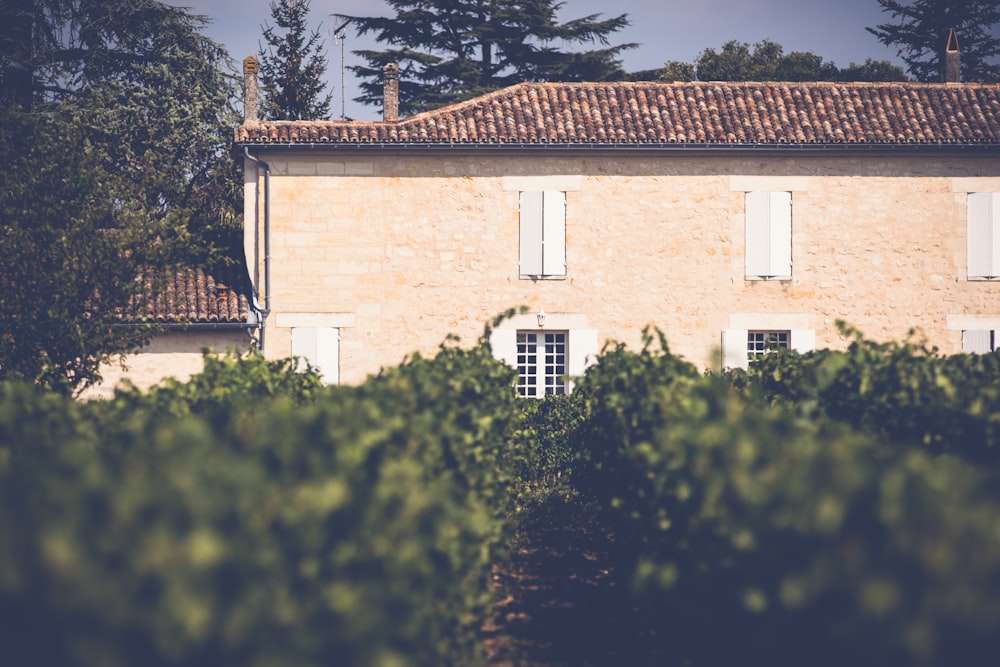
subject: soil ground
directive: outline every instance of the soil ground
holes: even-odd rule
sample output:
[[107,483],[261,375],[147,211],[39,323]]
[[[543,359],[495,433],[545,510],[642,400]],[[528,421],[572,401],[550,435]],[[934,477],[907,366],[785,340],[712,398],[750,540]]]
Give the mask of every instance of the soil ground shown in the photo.
[[643,632],[641,618],[624,604],[609,553],[615,536],[601,526],[593,510],[584,504],[553,493],[532,509],[522,522],[515,537],[509,565],[497,566],[494,571],[497,599],[494,614],[484,627],[484,643],[491,667],[603,667],[648,664],[654,651]]

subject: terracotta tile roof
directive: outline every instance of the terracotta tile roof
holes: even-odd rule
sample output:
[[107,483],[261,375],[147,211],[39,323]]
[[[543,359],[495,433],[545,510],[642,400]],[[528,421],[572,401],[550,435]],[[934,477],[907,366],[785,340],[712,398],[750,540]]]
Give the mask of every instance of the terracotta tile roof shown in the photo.
[[666,144],[735,146],[832,144],[1000,145],[1000,84],[818,83],[755,83],[715,82],[669,83],[618,82],[614,83],[524,83],[455,105],[409,117],[395,123],[346,121],[293,121],[246,124],[235,129],[236,143],[443,144],[548,144],[606,146],[641,146]]
[[154,322],[160,324],[227,324],[246,323],[250,312],[245,277],[241,277],[241,269],[237,267],[208,270],[200,268],[175,270],[171,269],[152,270],[139,277],[145,288],[122,314],[122,319],[129,322]]

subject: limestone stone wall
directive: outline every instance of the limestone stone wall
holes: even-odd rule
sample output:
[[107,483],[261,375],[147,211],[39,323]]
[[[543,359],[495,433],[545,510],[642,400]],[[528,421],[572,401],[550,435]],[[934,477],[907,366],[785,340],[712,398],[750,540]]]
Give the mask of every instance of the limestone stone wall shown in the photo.
[[[702,367],[710,366],[723,330],[745,314],[793,314],[815,333],[817,347],[844,346],[833,322],[842,318],[876,340],[903,339],[914,326],[945,353],[961,351],[961,330],[948,327],[949,316],[1000,316],[1000,285],[966,280],[966,196],[971,191],[1000,191],[1000,160],[975,156],[847,155],[840,153],[794,156],[602,154],[504,152],[453,154],[441,149],[420,153],[337,154],[313,149],[296,154],[273,152],[264,157],[271,166],[272,313],[267,323],[267,356],[287,356],[291,350],[291,328],[276,326],[276,314],[336,314],[345,325],[340,330],[340,380],[353,383],[414,351],[431,354],[450,332],[471,343],[480,335],[485,322],[509,307],[584,315],[602,343],[615,339],[637,347],[648,324],[664,330],[672,350]],[[751,282],[744,278],[745,192],[753,190],[792,191],[792,280]],[[521,189],[566,191],[566,279],[524,280],[518,270],[518,202]],[[262,180],[248,160],[247,237],[258,284],[263,285]]]
[[115,388],[122,380],[127,379],[140,388],[146,389],[170,377],[183,381],[202,370],[203,366],[202,350],[206,348],[221,353],[231,349],[243,352],[249,350],[251,341],[243,331],[212,330],[206,331],[171,331],[155,338],[146,346],[124,358],[122,363],[107,364],[101,368],[103,382],[87,389],[80,397],[85,400],[108,398],[112,396]]

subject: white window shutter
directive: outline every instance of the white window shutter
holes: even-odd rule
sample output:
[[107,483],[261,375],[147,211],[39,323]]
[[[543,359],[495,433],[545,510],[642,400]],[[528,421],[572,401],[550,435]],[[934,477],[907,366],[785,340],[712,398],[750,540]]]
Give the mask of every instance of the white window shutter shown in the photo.
[[991,330],[967,330],[962,332],[962,349],[964,353],[979,354],[985,354],[991,352]]
[[339,382],[339,329],[333,328],[296,327],[292,329],[292,355],[306,360],[319,372],[321,380],[327,384],[335,384]]
[[815,350],[815,330],[790,330],[790,348],[800,353],[809,352]]
[[967,204],[968,233],[967,238],[968,265],[968,279],[1000,277],[1000,193],[969,193]]
[[737,368],[747,369],[749,366],[749,361],[747,352],[748,330],[744,329],[730,329],[722,331],[722,370]]
[[745,258],[746,278],[791,278],[791,192],[746,192],[746,253]]
[[587,367],[595,363],[598,352],[598,333],[596,329],[577,329],[568,331],[568,350],[567,371],[569,376],[576,377],[583,375]]
[[746,218],[745,233],[746,242],[745,263],[747,277],[761,277],[769,274],[770,248],[769,220],[770,216],[770,197],[768,192],[747,192],[745,198],[745,214]]
[[339,328],[318,328],[316,338],[317,342],[316,365],[320,371],[321,378],[325,384],[339,384],[339,355],[340,333]]
[[782,278],[791,278],[791,245],[792,241],[791,228],[791,192],[770,192],[770,199],[770,234],[769,241],[770,245],[769,270],[768,276]]
[[489,343],[493,357],[515,368],[517,367],[517,331],[514,329],[495,329],[490,333]]
[[520,249],[519,264],[519,271],[521,275],[541,275],[543,271],[542,238],[543,232],[543,192],[520,192],[520,211],[519,234]]
[[291,345],[291,356],[300,358],[298,370],[305,371],[305,366],[303,360],[315,365],[315,360],[317,347],[316,332],[315,328],[302,327],[292,328]]
[[543,193],[542,271],[545,275],[562,276],[566,275],[566,214],[565,193],[558,191],[547,191]]

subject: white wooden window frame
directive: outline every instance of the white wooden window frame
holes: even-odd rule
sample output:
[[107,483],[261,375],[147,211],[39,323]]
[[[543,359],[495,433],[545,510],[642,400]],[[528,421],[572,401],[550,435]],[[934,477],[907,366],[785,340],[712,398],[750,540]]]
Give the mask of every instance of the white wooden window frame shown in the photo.
[[747,339],[747,354],[749,359],[758,358],[768,353],[778,349],[790,349],[790,344],[791,332],[788,330],[748,330]]
[[566,363],[568,380],[566,386],[566,393],[571,393],[574,385],[573,379],[582,376],[588,367],[596,362],[598,351],[598,330],[588,328],[585,316],[568,313],[547,313],[545,327],[537,326],[536,315],[519,315],[504,321],[499,327],[491,332],[489,340],[493,356],[516,369],[518,365],[518,356],[517,333],[522,332],[544,333],[553,331],[566,333]]
[[750,358],[748,351],[749,335],[751,331],[758,332],[774,332],[787,331],[789,335],[789,349],[802,353],[808,352],[815,349],[815,331],[811,329],[800,329],[786,328],[781,326],[767,326],[765,320],[765,326],[756,326],[752,328],[728,329],[722,331],[722,364],[723,370],[739,368],[746,370],[749,366]]
[[326,384],[338,384],[340,375],[339,362],[340,332],[339,328],[329,327],[293,327],[291,331],[291,355],[299,359],[299,371],[305,371],[305,360],[318,371],[321,379]]
[[978,192],[967,195],[967,251],[968,271],[967,275],[969,280],[1000,280],[1000,193]]
[[519,273],[521,277],[536,278],[562,278],[566,276],[566,193],[562,191],[546,190],[542,191],[521,191],[519,197]]
[[750,280],[772,280],[790,279],[792,271],[792,226],[791,191],[751,191],[745,193],[745,279]]
[[541,397],[547,395],[563,395],[568,393],[568,331],[537,330],[518,330],[516,334],[518,349],[517,367],[518,373],[517,391],[519,395],[526,397]]

